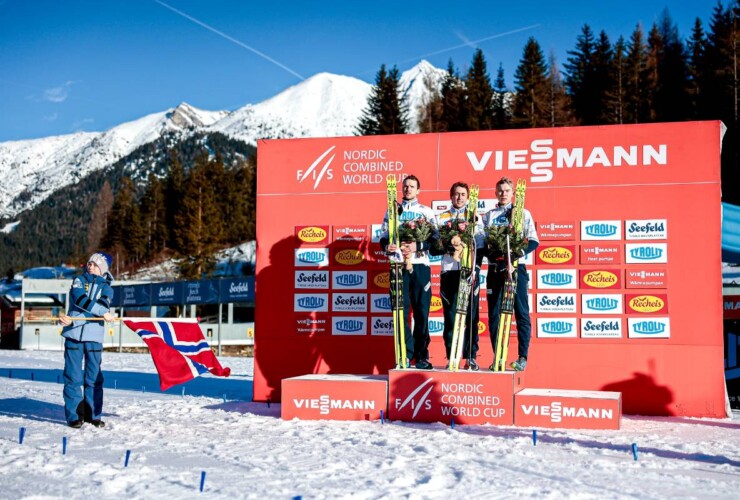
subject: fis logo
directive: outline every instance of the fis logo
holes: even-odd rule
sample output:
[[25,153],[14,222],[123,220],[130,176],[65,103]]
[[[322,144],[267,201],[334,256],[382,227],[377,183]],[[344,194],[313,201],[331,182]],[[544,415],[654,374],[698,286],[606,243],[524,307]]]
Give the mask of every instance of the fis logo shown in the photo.
[[621,221],[581,221],[581,239],[586,240],[617,240],[621,239]]
[[653,244],[626,244],[626,263],[643,263],[647,262],[654,263],[667,263],[667,244],[663,243],[657,243]]
[[640,318],[629,318],[628,321],[630,338],[670,338],[669,318],[652,318],[648,320],[638,319]]
[[329,180],[333,179],[333,170],[330,166],[336,155],[336,153],[329,155],[334,150],[336,146],[332,146],[323,153],[305,170],[297,170],[296,175],[299,184],[307,180],[310,182],[313,181],[313,190],[316,190],[323,178]]

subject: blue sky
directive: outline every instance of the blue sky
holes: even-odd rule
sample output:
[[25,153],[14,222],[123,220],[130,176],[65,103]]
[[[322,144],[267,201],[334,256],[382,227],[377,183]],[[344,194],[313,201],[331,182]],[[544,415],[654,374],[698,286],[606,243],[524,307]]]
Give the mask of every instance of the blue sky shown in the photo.
[[263,100],[321,71],[342,74],[372,82],[380,64],[397,65],[402,72],[424,58],[443,69],[450,58],[464,72],[476,47],[483,49],[492,78],[499,63],[503,64],[509,87],[527,39],[533,35],[547,54],[553,50],[561,67],[586,22],[595,32],[606,31],[613,43],[620,34],[627,39],[639,21],[648,29],[667,6],[682,38],[689,36],[695,17],[701,18],[706,28],[717,1],[701,0],[480,1],[335,1],[117,0],[0,0],[0,141],[27,139],[83,131],[99,131],[185,102],[207,110],[230,110]]

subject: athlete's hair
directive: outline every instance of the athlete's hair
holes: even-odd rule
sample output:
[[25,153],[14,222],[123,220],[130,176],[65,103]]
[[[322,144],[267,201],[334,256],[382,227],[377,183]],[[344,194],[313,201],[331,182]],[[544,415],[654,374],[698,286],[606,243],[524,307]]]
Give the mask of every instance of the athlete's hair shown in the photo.
[[461,187],[465,189],[468,195],[469,193],[469,185],[463,182],[456,182],[451,186],[450,191],[450,197],[453,197],[457,188]]
[[421,189],[419,188],[421,187],[419,179],[414,175],[410,175],[406,177],[403,182],[405,183],[407,180],[411,180],[415,181],[417,185],[417,189]]
[[505,184],[510,185],[508,186],[513,187],[514,183],[513,182],[510,178],[504,176],[497,182],[495,187],[498,188],[500,185]]

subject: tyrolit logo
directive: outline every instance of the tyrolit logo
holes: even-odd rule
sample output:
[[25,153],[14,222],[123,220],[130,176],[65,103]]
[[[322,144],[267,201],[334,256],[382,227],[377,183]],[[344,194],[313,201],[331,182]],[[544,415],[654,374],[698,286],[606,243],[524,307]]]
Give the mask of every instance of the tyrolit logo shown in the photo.
[[600,271],[591,271],[583,275],[583,282],[586,286],[596,288],[607,288],[617,286],[619,279],[618,275],[610,271],[598,270]]
[[552,272],[544,275],[542,279],[543,283],[553,286],[563,286],[568,285],[572,283],[573,279],[572,275],[566,273],[558,272]]
[[541,324],[541,328],[544,333],[556,335],[567,334],[573,332],[573,324],[569,322],[553,320]]
[[433,312],[439,311],[443,307],[441,298],[437,295],[433,295],[431,299],[430,307],[430,311]]
[[629,300],[628,304],[630,308],[637,312],[646,313],[650,313],[663,310],[665,306],[665,301],[659,297],[651,295],[642,295],[640,296],[634,297]]
[[391,310],[391,305],[390,298],[388,297],[382,297],[374,300],[374,304],[377,309],[386,310]]
[[570,261],[573,257],[573,252],[567,248],[561,247],[551,247],[541,250],[539,253],[540,260],[546,263],[553,264],[559,264],[564,263]]
[[309,296],[307,297],[302,297],[297,299],[298,305],[302,308],[312,309],[319,308],[323,307],[325,303],[325,299],[318,297]]
[[657,321],[646,321],[635,322],[633,325],[634,332],[645,335],[654,335],[663,333],[665,331],[666,327],[665,323]]
[[335,258],[336,262],[345,265],[356,265],[364,261],[364,254],[358,250],[350,249],[346,249],[340,251],[336,253]]
[[663,250],[657,247],[641,246],[642,247],[631,248],[629,254],[631,258],[635,259],[648,261],[661,259],[663,254]]
[[587,235],[598,237],[613,236],[617,234],[618,226],[609,224],[593,224],[585,226],[585,231]]
[[301,229],[298,233],[298,238],[302,241],[308,243],[315,243],[326,239],[328,234],[327,231],[319,227],[310,227]]
[[336,276],[336,281],[337,285],[349,287],[354,286],[362,285],[365,279],[362,275],[356,274],[344,274]]
[[347,333],[357,332],[361,331],[364,327],[364,322],[357,320],[344,319],[346,320],[340,320],[335,323],[336,330],[343,332],[349,332]]
[[377,275],[374,277],[373,282],[376,286],[380,288],[384,288],[388,289],[390,286],[390,272],[386,272]]
[[590,309],[600,311],[610,311],[616,309],[619,305],[619,300],[613,298],[603,297],[595,297],[590,299],[585,300],[586,306]]
[[429,320],[428,323],[430,334],[436,334],[438,335],[442,333],[444,329],[444,323],[443,321],[435,320]]
[[319,263],[323,261],[326,255],[322,252],[316,251],[303,251],[298,254],[298,260],[302,262],[309,263]]

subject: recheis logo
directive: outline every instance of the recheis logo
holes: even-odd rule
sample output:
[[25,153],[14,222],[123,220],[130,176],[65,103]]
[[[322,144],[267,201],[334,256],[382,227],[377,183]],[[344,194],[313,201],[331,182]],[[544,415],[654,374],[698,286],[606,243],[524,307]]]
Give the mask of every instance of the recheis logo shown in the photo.
[[628,309],[628,313],[632,312],[649,314],[654,313],[667,313],[667,295],[663,294],[657,295],[627,295],[626,297]]
[[361,251],[353,249],[346,249],[338,251],[335,255],[335,261],[340,264],[345,265],[356,265],[364,261],[365,259],[364,255]]
[[665,317],[651,317],[650,319],[628,318],[628,322],[629,338],[670,338],[670,331],[669,318]]
[[432,312],[436,312],[442,309],[443,308],[442,299],[437,295],[432,295],[430,305],[430,311]]
[[296,227],[296,236],[301,242],[308,243],[326,242],[328,239],[328,227],[308,226],[310,227]]
[[537,258],[538,264],[553,264],[557,265],[562,264],[569,264],[574,262],[574,256],[575,246],[546,246],[537,250]]
[[581,221],[581,240],[621,240],[621,221],[617,220],[610,220],[608,221]]
[[656,263],[667,263],[667,243],[655,243],[653,244],[626,244],[626,263],[643,263],[647,262]]
[[597,270],[591,271],[585,270],[581,270],[581,281],[584,287],[593,288],[619,288],[620,280],[621,270]]
[[390,273],[387,271],[381,271],[373,276],[373,284],[377,287],[383,289],[390,289]]

